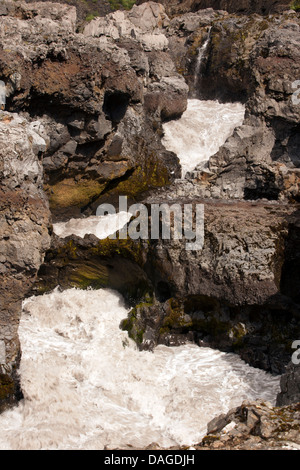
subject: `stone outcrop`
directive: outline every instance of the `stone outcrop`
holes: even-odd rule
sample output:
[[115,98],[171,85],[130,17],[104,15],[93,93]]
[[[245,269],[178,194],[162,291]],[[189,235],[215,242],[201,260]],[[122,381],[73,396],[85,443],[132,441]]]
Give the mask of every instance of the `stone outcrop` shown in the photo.
[[47,138],[39,121],[29,122],[15,114],[1,111],[0,116],[0,211],[1,215],[0,224],[0,236],[1,240],[0,251],[0,399],[0,410],[19,396],[17,370],[20,357],[20,349],[18,337],[18,327],[21,311],[21,303],[31,288],[35,280],[37,272],[43,260],[43,256],[50,244],[50,213],[47,199],[42,189],[43,175],[42,165],[39,157],[47,148]]
[[[170,184],[180,171],[177,157],[162,146],[160,138],[162,120],[179,116],[186,108],[188,88],[184,80],[175,70],[167,50],[168,41],[162,30],[168,20],[162,7],[156,4],[133,8],[130,12],[114,12],[104,19],[98,18],[89,23],[82,33],[76,33],[76,10],[65,5],[46,3],[24,4],[7,0],[3,4],[8,8],[1,18],[3,27],[0,46],[2,50],[0,66],[1,76],[7,87],[7,109],[28,111],[33,118],[41,120],[51,140],[44,157],[45,189],[49,197],[52,214],[57,218],[77,216],[104,198],[110,198],[113,193],[124,192],[134,198],[152,188]],[[154,65],[156,52],[159,57],[159,65]]]
[[46,254],[44,262],[39,271],[37,279],[31,293],[38,295],[51,291],[58,286],[62,289],[73,287],[84,289],[89,288],[97,289],[109,287],[120,292],[128,304],[132,306],[142,298],[151,297],[153,293],[153,286],[143,267],[145,260],[145,254],[139,241],[130,240],[108,239],[99,240],[96,236],[89,234],[83,238],[72,235],[62,239],[55,235],[52,238],[51,247]]
[[[136,307],[129,317],[129,323],[123,325],[133,337],[138,338],[141,349],[151,347],[158,343],[174,345],[193,340],[199,345],[210,346],[226,351],[236,351],[248,364],[276,373],[283,373],[291,358],[291,344],[300,334],[298,320],[300,311],[297,297],[286,290],[286,285],[294,282],[295,273],[284,268],[294,261],[287,254],[291,231],[297,213],[287,206],[252,204],[220,204],[204,201],[204,242],[203,249],[198,251],[186,251],[186,241],[160,241],[150,244],[145,268],[154,286],[155,300],[152,305]],[[145,335],[135,334],[142,331]]]
[[300,426],[300,403],[282,407],[273,407],[270,403],[260,402],[249,402],[245,401],[242,405],[230,411],[225,415],[220,416],[208,423],[207,434],[199,445],[194,447],[199,450],[207,449],[230,450],[299,450],[300,446],[299,432]]
[[[107,0],[59,0],[55,0],[54,4],[55,3],[59,3],[65,5],[71,6],[76,8],[77,24],[77,29],[81,30],[87,22],[92,20],[95,16],[104,16],[110,13],[113,9],[111,3]],[[36,0],[24,0],[28,3],[36,3]],[[43,2],[48,2],[48,0],[39,0]]]
[[[258,1],[246,0],[239,1],[233,0],[169,0],[155,0],[165,6],[167,12],[171,17],[208,8],[212,8],[216,10],[225,10],[231,13],[246,14],[256,13],[264,15],[275,12],[280,12],[290,8],[291,0],[269,0],[265,1],[259,0]],[[143,3],[147,0],[137,0],[138,5]]]
[[[87,235],[83,238],[72,236],[61,239],[56,236],[52,238],[52,245],[40,270],[33,292],[38,294],[50,291],[58,285],[63,288],[74,287],[113,287],[122,293],[132,310],[122,326],[137,343],[140,349],[153,349],[157,344],[176,345],[191,341],[202,346],[210,346],[226,351],[235,351],[249,364],[277,374],[283,373],[292,355],[291,343],[300,335],[298,319],[300,313],[297,295],[286,287],[293,285],[297,262],[289,251],[297,213],[297,207],[275,203],[255,203],[244,202],[234,203],[194,200],[172,200],[172,204],[179,204],[183,211],[183,203],[204,204],[204,244],[201,250],[187,250],[185,238],[177,240],[118,240],[99,240],[93,235]],[[153,196],[143,202],[148,205],[151,220],[151,204],[169,202]]]

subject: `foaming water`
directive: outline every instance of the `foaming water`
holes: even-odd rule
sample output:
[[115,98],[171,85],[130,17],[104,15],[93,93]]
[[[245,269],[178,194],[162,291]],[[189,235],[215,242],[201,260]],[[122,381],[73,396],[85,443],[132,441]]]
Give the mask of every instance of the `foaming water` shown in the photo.
[[60,222],[53,225],[53,232],[61,238],[67,237],[71,235],[75,235],[83,238],[87,234],[93,234],[100,239],[104,239],[110,235],[115,233],[127,224],[132,216],[132,213],[121,211],[119,213],[106,215],[107,216],[91,216],[86,218],[76,219],[71,219],[66,222]]
[[158,346],[153,353],[138,351],[133,343],[119,327],[120,322],[128,313],[120,296],[115,292],[108,290],[86,291],[71,289],[63,292],[56,290],[49,294],[28,299],[24,301],[19,333],[23,352],[20,369],[24,399],[17,407],[0,415],[0,448],[17,450],[44,449],[81,449],[126,448],[130,446],[141,449],[154,441],[165,447],[175,445],[191,445],[199,442],[206,432],[206,426],[209,420],[234,406],[240,405],[243,400],[260,398],[273,402],[279,390],[279,379],[247,365],[237,356],[190,344],[173,348]]
[[233,133],[234,129],[242,124],[244,119],[245,109],[244,105],[240,103],[220,103],[217,101],[205,101],[194,99],[189,99],[187,109],[183,114],[180,119],[167,122],[163,125],[164,135],[162,142],[167,149],[176,153],[180,161],[182,168],[182,179],[187,172],[195,169],[198,164],[208,161],[210,157],[216,153],[219,149]]

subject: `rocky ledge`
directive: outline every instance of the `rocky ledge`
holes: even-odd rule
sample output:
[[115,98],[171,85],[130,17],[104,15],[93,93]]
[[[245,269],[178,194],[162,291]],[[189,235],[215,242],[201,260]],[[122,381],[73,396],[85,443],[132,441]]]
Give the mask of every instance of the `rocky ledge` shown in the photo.
[[[255,1],[249,0],[242,0],[238,2],[234,0],[154,0],[164,5],[169,16],[172,17],[209,8],[213,8],[215,10],[224,10],[231,13],[246,14],[256,13],[264,15],[276,12],[280,12],[286,9],[288,9],[291,3],[290,0],[259,0]],[[138,5],[146,2],[148,0],[137,0]]]
[[[295,243],[299,238],[298,207],[293,205],[265,202],[224,202],[208,200],[194,200],[192,204],[204,205],[204,248],[197,250],[187,250],[187,239],[156,240],[108,239],[100,240],[94,235],[87,235],[83,238],[72,235],[62,238],[54,236],[32,292],[38,294],[51,291],[57,286],[85,288],[111,287],[121,292],[129,306],[133,307],[127,319],[122,324],[141,349],[153,349],[157,344],[176,345],[190,341],[228,351],[234,351],[250,364],[276,374],[284,372],[293,352],[291,348],[294,339],[299,337],[299,309],[297,277],[299,258],[295,249]],[[151,202],[156,200],[154,195],[143,202],[149,204],[149,217],[151,222]],[[185,201],[172,199],[172,203],[183,210]]]

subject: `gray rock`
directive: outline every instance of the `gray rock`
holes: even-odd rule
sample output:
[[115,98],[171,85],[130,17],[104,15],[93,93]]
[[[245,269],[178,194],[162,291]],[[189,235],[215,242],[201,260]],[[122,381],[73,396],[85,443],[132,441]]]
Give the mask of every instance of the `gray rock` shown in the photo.
[[[236,450],[285,450],[299,449],[300,440],[299,439],[299,405],[292,405],[281,408],[277,408],[267,403],[258,400],[254,402],[244,401],[242,405],[230,411],[226,414],[215,418],[209,425],[207,434],[198,446],[194,446],[198,450],[205,449]],[[225,422],[230,423],[224,427]]]
[[294,364],[291,362],[288,366],[286,372],[282,375],[280,384],[281,388],[281,392],[277,395],[277,406],[284,406],[300,402],[300,364]]

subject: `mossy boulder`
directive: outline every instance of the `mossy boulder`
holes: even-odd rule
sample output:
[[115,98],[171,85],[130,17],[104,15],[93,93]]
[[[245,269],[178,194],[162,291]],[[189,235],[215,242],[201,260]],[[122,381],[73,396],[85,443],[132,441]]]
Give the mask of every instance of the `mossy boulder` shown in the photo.
[[50,208],[53,213],[64,213],[68,208],[73,211],[77,209],[78,213],[82,207],[87,205],[91,200],[99,195],[107,185],[96,180],[86,180],[76,181],[73,179],[69,178],[52,185],[45,185],[45,191],[49,198]]
[[59,286],[63,289],[74,287],[82,289],[93,288],[93,289],[106,288],[114,289],[120,292],[131,306],[153,290],[152,284],[143,269],[144,257],[140,242],[129,239],[112,239],[108,238],[101,240],[92,235],[86,235],[84,239],[74,236],[62,240],[54,235],[51,248],[46,254],[44,262],[39,271],[32,294],[41,294],[48,292]]

